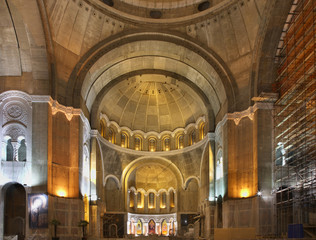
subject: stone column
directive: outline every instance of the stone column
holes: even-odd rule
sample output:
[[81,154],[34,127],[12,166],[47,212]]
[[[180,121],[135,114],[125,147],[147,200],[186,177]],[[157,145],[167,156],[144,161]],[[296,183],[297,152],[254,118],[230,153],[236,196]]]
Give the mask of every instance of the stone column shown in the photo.
[[13,161],[18,161],[18,150],[20,146],[20,143],[17,141],[11,141],[11,143],[13,147]]

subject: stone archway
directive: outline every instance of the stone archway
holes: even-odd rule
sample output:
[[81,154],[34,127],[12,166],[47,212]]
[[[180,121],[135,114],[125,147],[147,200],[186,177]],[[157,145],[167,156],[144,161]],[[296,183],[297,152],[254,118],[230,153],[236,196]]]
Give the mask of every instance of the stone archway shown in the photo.
[[24,188],[21,184],[15,183],[10,183],[5,186],[2,191],[4,198],[3,197],[4,203],[4,214],[3,219],[4,227],[3,236],[17,235],[19,240],[25,240],[26,211],[26,193]]

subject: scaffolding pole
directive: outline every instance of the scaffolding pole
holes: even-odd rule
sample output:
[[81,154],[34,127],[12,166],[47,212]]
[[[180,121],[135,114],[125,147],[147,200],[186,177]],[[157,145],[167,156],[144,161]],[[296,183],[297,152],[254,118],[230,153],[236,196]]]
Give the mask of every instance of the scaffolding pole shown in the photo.
[[276,204],[277,232],[279,236],[286,236],[289,224],[302,224],[304,228],[304,233],[306,237],[316,237],[316,79],[316,75],[315,71],[316,67],[316,51],[315,47],[316,41],[316,0],[299,0],[292,3],[295,4],[295,10],[289,13],[291,21],[286,23],[285,33],[282,34],[282,46],[278,51],[276,58],[279,64],[278,71],[278,77],[274,87],[276,92],[279,93],[279,100],[275,103],[274,118],[274,154],[275,158],[274,169],[274,186],[276,198]]

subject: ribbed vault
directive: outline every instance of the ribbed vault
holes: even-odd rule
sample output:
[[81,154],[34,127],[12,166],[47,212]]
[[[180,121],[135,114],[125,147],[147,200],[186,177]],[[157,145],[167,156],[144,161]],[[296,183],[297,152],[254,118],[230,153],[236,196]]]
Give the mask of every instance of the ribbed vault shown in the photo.
[[99,111],[106,114],[112,120],[116,122],[120,126],[124,126],[133,129],[141,130],[144,132],[154,131],[159,132],[170,130],[170,131],[180,127],[184,127],[191,123],[195,123],[199,117],[203,116],[207,111],[203,102],[197,93],[182,82],[174,78],[168,76],[157,74],[143,74],[130,77],[124,80],[119,82],[109,90],[102,99]]

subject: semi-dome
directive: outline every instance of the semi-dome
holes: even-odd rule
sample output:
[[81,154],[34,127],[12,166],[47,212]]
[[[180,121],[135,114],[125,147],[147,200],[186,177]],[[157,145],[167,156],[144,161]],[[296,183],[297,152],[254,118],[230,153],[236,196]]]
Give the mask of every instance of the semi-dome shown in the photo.
[[144,132],[154,131],[159,133],[165,131],[173,131],[178,128],[184,128],[191,123],[196,123],[199,118],[205,115],[207,111],[199,95],[191,88],[184,83],[172,77],[156,74],[141,74],[121,81],[109,89],[103,98],[100,104],[100,111],[108,116],[109,120],[114,121],[121,127],[127,127],[132,130],[140,130]]

